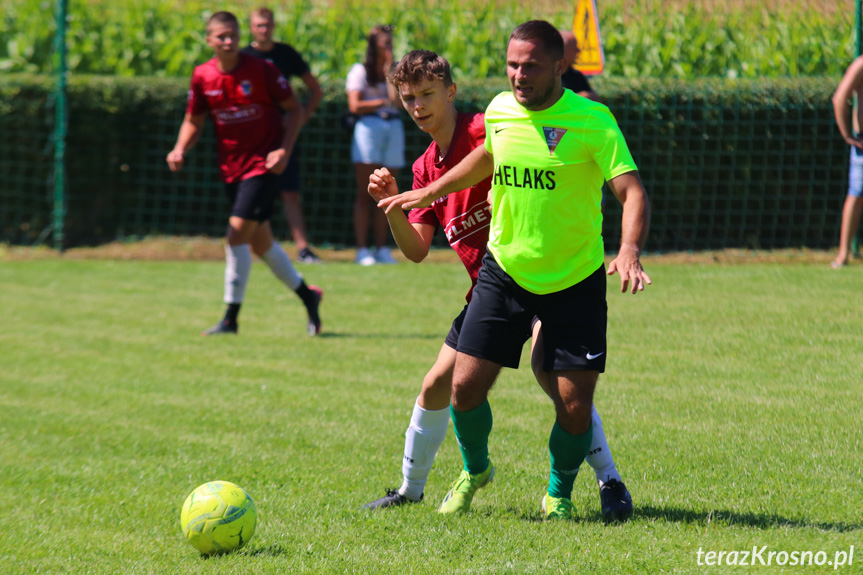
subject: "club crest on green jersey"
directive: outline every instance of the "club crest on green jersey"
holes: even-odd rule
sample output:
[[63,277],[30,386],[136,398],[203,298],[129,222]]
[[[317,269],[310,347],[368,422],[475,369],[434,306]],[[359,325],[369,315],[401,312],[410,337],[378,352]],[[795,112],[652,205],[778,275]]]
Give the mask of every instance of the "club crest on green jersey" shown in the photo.
[[543,130],[550,154],[551,155],[553,154],[557,146],[567,131],[566,129],[543,126]]

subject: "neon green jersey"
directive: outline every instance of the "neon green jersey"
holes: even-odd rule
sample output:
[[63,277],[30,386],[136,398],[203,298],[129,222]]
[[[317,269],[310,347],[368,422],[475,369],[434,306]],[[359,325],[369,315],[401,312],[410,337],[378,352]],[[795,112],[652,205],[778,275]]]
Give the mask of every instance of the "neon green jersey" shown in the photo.
[[615,119],[607,107],[564,90],[564,95],[550,108],[535,113],[518,104],[511,92],[500,93],[489,105],[485,114],[486,137],[485,147],[494,157],[494,173],[490,196],[492,203],[492,219],[488,247],[501,267],[521,286],[532,293],[545,294],[563,290],[585,279],[604,263],[604,249],[602,234],[601,189],[603,182],[637,169]]

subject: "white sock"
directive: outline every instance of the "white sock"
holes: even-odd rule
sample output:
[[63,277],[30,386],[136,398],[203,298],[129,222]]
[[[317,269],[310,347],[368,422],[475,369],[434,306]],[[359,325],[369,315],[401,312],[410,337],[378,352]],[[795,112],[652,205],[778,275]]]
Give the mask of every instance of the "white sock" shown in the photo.
[[594,406],[592,409],[592,415],[593,437],[590,449],[585,459],[594,470],[600,487],[606,482],[612,479],[621,480],[621,476],[617,470],[609,447],[604,432],[601,419]]
[[268,265],[273,274],[294,292],[300,286],[303,280],[303,276],[295,269],[288,255],[277,242],[273,242],[272,246],[262,257],[263,261]]
[[242,244],[233,246],[229,245],[225,246],[226,260],[225,279],[224,302],[228,304],[243,302],[246,288],[250,274],[252,262],[252,257],[249,244]]
[[410,424],[405,435],[405,452],[403,460],[402,469],[404,480],[398,492],[411,500],[419,500],[423,492],[435,457],[445,437],[450,417],[449,408],[438,410],[425,410],[415,403]]

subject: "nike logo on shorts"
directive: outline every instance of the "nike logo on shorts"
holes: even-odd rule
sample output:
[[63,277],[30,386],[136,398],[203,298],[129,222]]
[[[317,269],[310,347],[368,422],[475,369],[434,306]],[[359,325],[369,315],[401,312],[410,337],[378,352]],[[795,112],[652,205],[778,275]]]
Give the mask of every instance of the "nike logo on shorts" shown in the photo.
[[604,351],[596,354],[592,354],[588,352],[586,355],[586,359],[588,360],[592,360],[597,358],[604,354],[605,353]]

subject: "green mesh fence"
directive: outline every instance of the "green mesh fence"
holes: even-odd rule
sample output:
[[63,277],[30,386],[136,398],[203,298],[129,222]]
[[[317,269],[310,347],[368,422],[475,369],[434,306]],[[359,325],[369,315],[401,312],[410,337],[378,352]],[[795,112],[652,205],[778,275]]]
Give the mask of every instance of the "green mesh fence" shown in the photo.
[[[838,78],[763,83],[708,80],[685,84],[598,79],[594,82],[618,120],[629,143],[652,202],[653,216],[647,251],[656,252],[741,248],[772,249],[790,247],[831,248],[837,245],[841,211],[847,185],[848,150],[835,129],[830,94]],[[68,187],[65,247],[153,235],[224,235],[228,210],[215,164],[215,149],[210,124],[179,175],[168,171],[164,158],[174,143],[183,112],[187,80],[76,78],[70,85],[67,159]],[[52,159],[50,83],[35,76],[0,80],[0,241],[30,245],[47,240],[52,219],[51,184]],[[301,136],[303,206],[310,239],[316,245],[350,246],[353,242],[351,213],[355,186],[350,154],[350,136],[341,129],[339,119],[345,105],[342,85],[328,86],[325,101]],[[502,86],[498,84],[459,88],[462,110],[480,110]],[[608,251],[617,249],[621,206],[611,197],[607,201],[605,234]],[[421,154],[430,140],[405,117],[408,161]],[[279,238],[290,237],[279,206],[272,224]],[[409,169],[400,174],[401,186],[410,186]]]
[[19,243],[33,243],[41,239],[50,232],[53,204],[52,181],[52,149],[48,127],[53,123],[50,118],[39,116],[22,116],[2,115],[0,121],[0,197],[0,241]]

